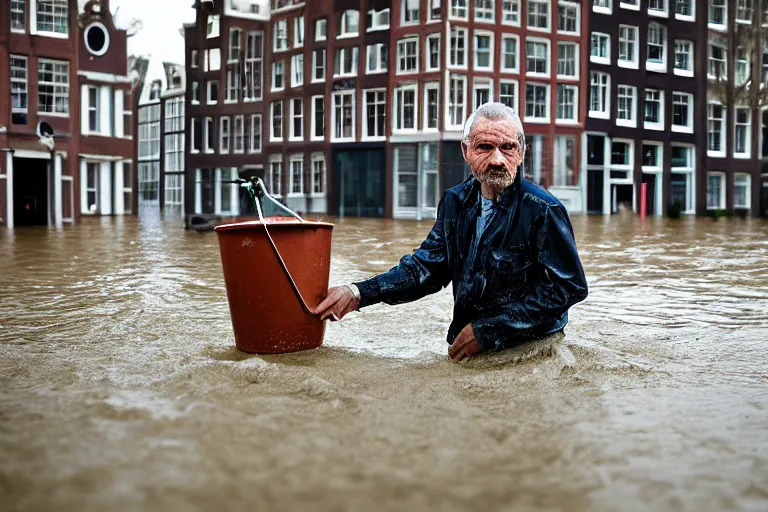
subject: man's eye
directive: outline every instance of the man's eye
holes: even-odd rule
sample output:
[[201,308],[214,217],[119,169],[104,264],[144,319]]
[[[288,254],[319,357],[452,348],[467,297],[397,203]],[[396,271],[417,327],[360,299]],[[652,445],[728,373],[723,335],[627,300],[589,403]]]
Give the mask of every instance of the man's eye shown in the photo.
[[479,144],[476,148],[476,149],[484,151],[492,150],[493,149],[492,145],[488,144]]
[[517,149],[517,145],[513,143],[506,143],[501,146],[502,151],[513,151]]

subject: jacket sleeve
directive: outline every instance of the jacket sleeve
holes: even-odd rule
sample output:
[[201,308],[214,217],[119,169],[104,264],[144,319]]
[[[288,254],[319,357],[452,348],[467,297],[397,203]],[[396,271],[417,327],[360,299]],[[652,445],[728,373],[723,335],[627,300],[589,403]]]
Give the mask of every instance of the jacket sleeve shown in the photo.
[[536,237],[536,257],[539,265],[545,269],[549,279],[534,285],[524,297],[502,304],[488,316],[472,322],[474,335],[486,351],[502,349],[507,341],[530,338],[544,333],[565,315],[570,307],[586,298],[588,291],[586,279],[577,251],[572,227],[567,214],[561,205],[548,206]]
[[411,302],[438,291],[449,284],[451,280],[444,227],[446,196],[443,196],[438,207],[437,219],[429,234],[416,251],[401,258],[399,264],[388,271],[362,282],[355,283],[360,292],[360,308],[381,302],[392,304]]

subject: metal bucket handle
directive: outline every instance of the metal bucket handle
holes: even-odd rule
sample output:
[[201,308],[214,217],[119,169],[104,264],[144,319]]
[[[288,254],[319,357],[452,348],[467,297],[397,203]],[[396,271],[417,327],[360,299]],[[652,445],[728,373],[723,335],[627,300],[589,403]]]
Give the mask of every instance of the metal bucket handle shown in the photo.
[[278,207],[294,216],[302,224],[308,222],[299,215],[275,199],[268,193],[262,180],[258,177],[251,177],[250,180],[239,179],[235,183],[240,183],[241,187],[246,188],[256,208],[259,219],[264,228],[272,248],[292,287],[303,307],[307,312],[314,316],[316,315],[315,310],[308,306],[285,263],[273,239],[270,234],[262,212],[261,203],[260,199],[265,197],[275,203]]

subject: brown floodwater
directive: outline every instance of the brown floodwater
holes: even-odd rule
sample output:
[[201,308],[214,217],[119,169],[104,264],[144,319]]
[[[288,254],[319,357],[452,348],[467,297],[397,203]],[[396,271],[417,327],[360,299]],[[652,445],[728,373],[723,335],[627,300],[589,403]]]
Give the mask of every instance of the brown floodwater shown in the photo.
[[[139,218],[86,219],[78,226],[57,231],[43,228],[0,230],[0,510],[371,510],[768,510],[768,223],[759,220],[641,219],[633,216],[573,217],[577,241],[590,286],[590,298],[573,309],[566,335],[455,365],[447,359],[445,337],[453,303],[448,290],[409,305],[372,307],[327,327],[324,346],[314,351],[280,356],[250,356],[235,350],[215,233],[186,232],[177,217],[148,214]],[[385,270],[418,245],[431,227],[429,222],[345,219],[335,227],[331,280],[336,285]]]

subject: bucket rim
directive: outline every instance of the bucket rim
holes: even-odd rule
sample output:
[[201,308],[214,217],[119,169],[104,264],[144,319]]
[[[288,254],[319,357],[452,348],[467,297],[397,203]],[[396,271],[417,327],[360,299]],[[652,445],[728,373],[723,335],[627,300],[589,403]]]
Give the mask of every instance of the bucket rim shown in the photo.
[[314,228],[318,227],[325,228],[333,228],[334,224],[325,222],[308,220],[301,222],[296,219],[288,217],[277,217],[275,222],[269,222],[263,223],[258,220],[240,222],[223,224],[219,225],[214,228],[214,232],[229,231],[233,231],[245,229],[261,228],[266,225],[270,230],[275,229],[302,227],[309,227]]

